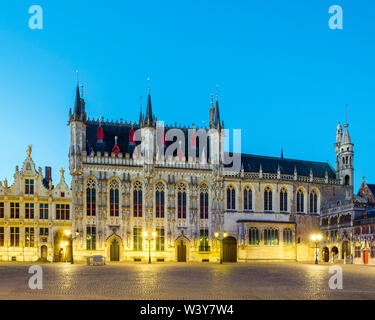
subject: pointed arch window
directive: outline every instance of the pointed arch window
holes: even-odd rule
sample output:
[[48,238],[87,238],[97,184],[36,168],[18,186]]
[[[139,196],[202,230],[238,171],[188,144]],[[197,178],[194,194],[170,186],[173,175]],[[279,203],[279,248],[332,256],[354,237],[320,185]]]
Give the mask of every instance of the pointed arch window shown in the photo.
[[156,218],[164,218],[165,202],[164,188],[164,184],[161,182],[159,182],[156,186],[155,198],[156,202]]
[[87,216],[95,216],[96,214],[96,184],[94,179],[90,179],[87,181],[86,190],[86,210]]
[[288,210],[288,193],[286,188],[284,186],[280,191],[280,212],[287,212]]
[[113,217],[118,217],[119,215],[119,184],[117,180],[112,180],[110,183],[110,216]]
[[227,189],[227,210],[234,210],[236,209],[235,202],[235,189],[231,184]]
[[177,192],[178,200],[178,219],[186,219],[186,211],[187,213],[186,204],[186,186],[184,183],[180,183],[178,186],[178,194]]
[[136,181],[134,184],[133,189],[133,213],[134,217],[142,217],[143,202],[142,201],[142,184],[140,181]]
[[253,209],[252,200],[252,190],[249,185],[244,188],[243,194],[244,208],[245,211],[249,211]]
[[272,189],[268,186],[267,186],[264,191],[264,211],[272,211]]
[[302,189],[299,189],[297,192],[297,212],[299,213],[303,213],[304,211],[304,193]]
[[318,195],[316,190],[312,190],[312,192],[310,194],[310,213],[318,213],[318,207],[317,209],[318,199]]
[[208,219],[208,187],[206,184],[202,184],[200,187],[200,219]]

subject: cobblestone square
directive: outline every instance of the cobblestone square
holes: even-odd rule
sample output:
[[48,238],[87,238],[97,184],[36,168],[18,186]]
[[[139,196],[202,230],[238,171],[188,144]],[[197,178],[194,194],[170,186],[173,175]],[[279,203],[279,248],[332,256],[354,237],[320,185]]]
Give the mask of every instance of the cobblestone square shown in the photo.
[[175,299],[251,299],[373,299],[375,295],[375,267],[359,265],[340,265],[343,270],[343,290],[330,290],[328,283],[332,274],[329,274],[329,264],[320,265],[297,263],[258,263],[242,264],[186,263],[157,263],[153,264],[135,263],[125,263],[111,264],[104,266],[87,266],[83,264],[76,264],[72,265],[67,263],[41,264],[43,271],[43,290],[31,290],[28,286],[29,278],[33,275],[28,273],[31,264],[21,263],[0,263],[0,299],[158,299],[162,300]]

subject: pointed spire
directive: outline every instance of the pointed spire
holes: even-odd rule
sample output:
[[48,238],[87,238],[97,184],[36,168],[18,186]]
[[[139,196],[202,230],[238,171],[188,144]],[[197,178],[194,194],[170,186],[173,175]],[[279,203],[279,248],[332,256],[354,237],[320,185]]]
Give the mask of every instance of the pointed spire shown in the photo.
[[77,82],[76,92],[74,108],[74,115],[80,116],[82,111],[81,102],[81,100],[79,88],[79,84]]
[[218,96],[216,96],[216,103],[214,117],[213,126],[216,128],[220,128],[220,118],[219,109]]
[[143,120],[142,109],[142,96],[140,96],[140,111],[139,122],[140,127],[141,125]]
[[152,105],[151,101],[150,88],[149,88],[147,104],[145,116],[143,117],[142,126],[148,127],[155,126],[155,118],[152,112]]
[[281,158],[283,159],[284,158],[283,149],[282,147],[281,149]]

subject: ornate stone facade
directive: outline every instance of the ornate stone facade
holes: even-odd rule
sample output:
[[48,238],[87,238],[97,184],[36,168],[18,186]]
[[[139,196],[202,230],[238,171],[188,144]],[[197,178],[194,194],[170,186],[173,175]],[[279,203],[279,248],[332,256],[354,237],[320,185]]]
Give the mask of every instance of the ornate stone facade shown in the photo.
[[[69,114],[70,138],[69,162],[72,179],[72,229],[78,235],[74,242],[74,259],[84,260],[88,256],[95,254],[105,255],[108,261],[146,261],[151,253],[152,261],[219,261],[221,255],[225,261],[274,260],[313,260],[314,249],[309,239],[311,232],[319,230],[320,209],[323,205],[350,198],[353,190],[353,151],[347,126],[343,137],[341,132],[336,136],[342,139],[335,144],[339,166],[337,172],[327,163],[240,154],[240,168],[230,167],[225,160],[230,155],[224,152],[224,123],[220,121],[218,101],[210,107],[210,128],[180,128],[176,126],[159,126],[152,112],[151,97],[149,93],[146,113],[140,115],[139,123],[118,122],[87,119],[84,101],[77,88],[74,110]],[[200,146],[197,142],[198,131],[207,135],[207,142],[199,138]],[[182,137],[177,134],[167,138],[174,129],[182,133]],[[163,151],[174,145],[175,149],[171,154]],[[157,232],[155,238],[149,238],[153,232]],[[343,157],[344,164],[339,164]]]
[[16,165],[13,184],[9,186],[6,178],[4,183],[0,183],[0,260],[5,261],[35,261],[39,259],[53,261],[65,261],[69,259],[70,249],[70,242],[63,231],[71,229],[71,190],[65,182],[63,168],[60,172],[61,176],[59,183],[54,187],[52,183],[50,167],[46,167],[46,177],[43,176],[41,167],[37,170],[31,156],[31,145],[27,150],[27,157],[23,163],[21,171]]

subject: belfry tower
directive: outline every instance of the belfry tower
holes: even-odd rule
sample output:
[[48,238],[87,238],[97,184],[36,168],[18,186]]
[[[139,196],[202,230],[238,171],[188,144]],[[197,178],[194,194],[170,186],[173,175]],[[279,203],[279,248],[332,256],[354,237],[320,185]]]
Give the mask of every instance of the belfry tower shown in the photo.
[[336,175],[343,185],[349,186],[351,190],[351,193],[353,193],[354,172],[353,163],[354,157],[354,153],[353,148],[354,144],[352,143],[348,128],[349,124],[345,123],[343,132],[340,122],[337,127],[336,134],[335,153],[336,151]]

